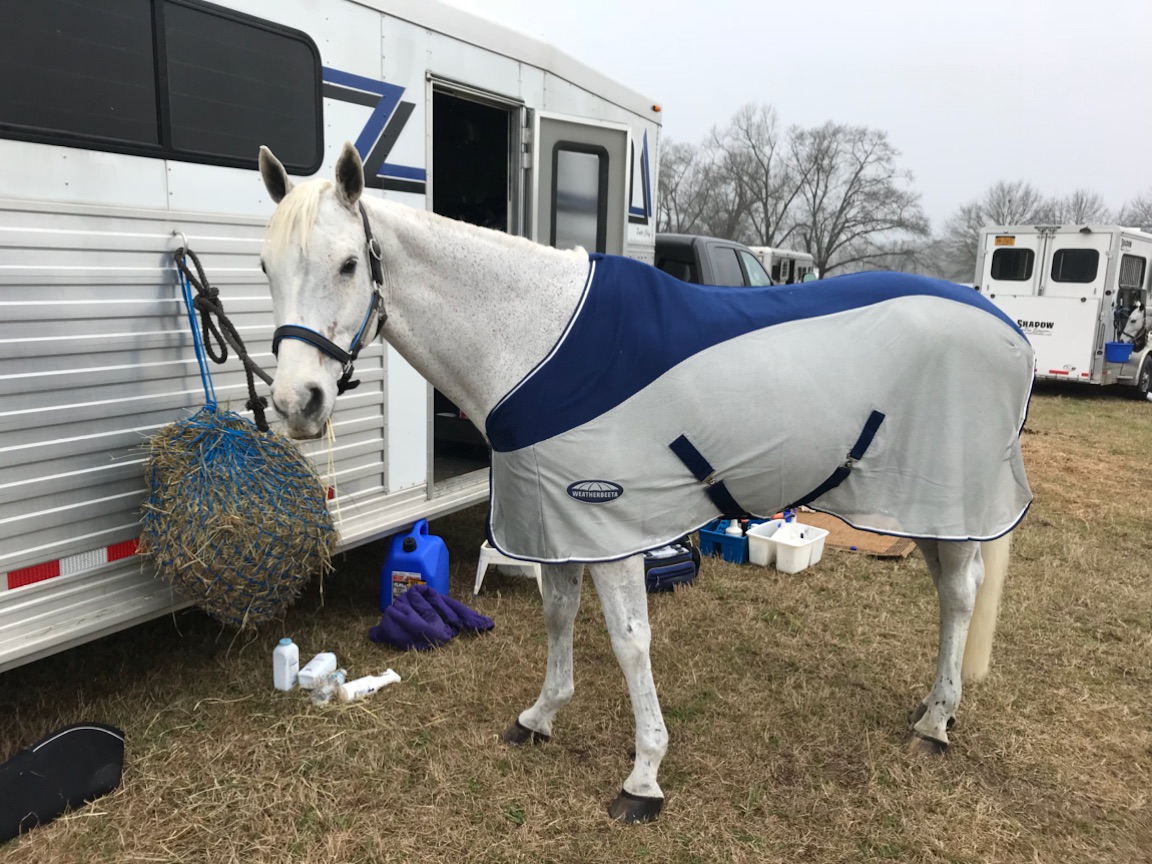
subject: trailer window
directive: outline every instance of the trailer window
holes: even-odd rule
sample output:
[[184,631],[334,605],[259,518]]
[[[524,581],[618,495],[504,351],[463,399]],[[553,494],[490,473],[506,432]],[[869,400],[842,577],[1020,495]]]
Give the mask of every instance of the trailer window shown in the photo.
[[1096,249],[1059,249],[1054,252],[1052,262],[1051,277],[1054,282],[1074,283],[1089,283],[1095,280],[1098,271],[1099,253]]
[[608,178],[608,152],[604,147],[561,140],[553,148],[551,244],[558,248],[573,248],[579,245],[589,251],[604,252],[606,247]]
[[991,279],[998,281],[1026,281],[1032,278],[1035,255],[1034,250],[1022,248],[998,248],[993,254],[991,269]]
[[195,0],[3,0],[0,24],[0,136],[84,148],[211,164],[254,167],[260,143],[270,145],[289,169],[308,174],[322,162],[321,71],[318,50],[309,38],[301,32]]
[[107,140],[152,145],[159,144],[152,30],[151,0],[129,0],[101,3],[66,3],[61,0],[6,0],[0,13],[0,77],[5,83],[0,89],[0,121],[5,125],[49,133],[60,132]]
[[1146,268],[1146,259],[1140,256],[1124,254],[1121,259],[1118,289],[1133,289],[1138,290],[1143,287]]

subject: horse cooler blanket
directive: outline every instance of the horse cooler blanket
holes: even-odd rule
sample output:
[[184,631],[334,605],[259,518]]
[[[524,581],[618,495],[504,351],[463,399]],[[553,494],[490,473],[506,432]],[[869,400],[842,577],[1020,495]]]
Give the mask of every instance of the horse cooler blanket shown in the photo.
[[991,540],[1013,529],[1032,502],[1019,444],[1034,375],[1033,349],[1015,323],[972,288],[908,274],[864,273],[798,285],[752,289],[690,285],[628,258],[594,254],[581,301],[555,348],[490,412],[485,425],[492,452],[489,540],[504,555],[551,563],[614,560],[670,543],[722,514],[768,516],[791,504],[805,503],[861,529],[902,536],[954,540]]

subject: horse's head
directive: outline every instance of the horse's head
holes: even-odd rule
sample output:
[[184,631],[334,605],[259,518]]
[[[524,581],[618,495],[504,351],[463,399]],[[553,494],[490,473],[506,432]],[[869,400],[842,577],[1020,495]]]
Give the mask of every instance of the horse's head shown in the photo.
[[285,169],[268,148],[261,147],[258,164],[267,191],[278,206],[271,217],[261,259],[270,284],[276,328],[273,345],[279,361],[272,386],[272,404],[285,422],[288,435],[297,438],[317,438],[332,412],[338,393],[355,385],[349,381],[352,361],[362,347],[376,336],[382,323],[379,284],[382,280],[379,247],[372,238],[360,200],[364,186],[363,167],[355,147],[346,143],[336,165],[336,181],[312,180],[294,187]]
[[1145,326],[1146,311],[1138,302],[1126,321],[1118,340],[1124,342],[1133,342],[1140,335],[1142,330]]

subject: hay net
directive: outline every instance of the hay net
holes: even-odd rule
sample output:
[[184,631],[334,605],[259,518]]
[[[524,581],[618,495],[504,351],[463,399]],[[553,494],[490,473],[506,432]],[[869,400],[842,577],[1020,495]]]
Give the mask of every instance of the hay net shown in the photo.
[[329,572],[338,537],[327,506],[327,494],[312,465],[290,440],[271,431],[263,432],[250,420],[218,407],[192,308],[191,288],[182,270],[181,280],[207,404],[192,416],[164,427],[147,442],[146,478],[149,494],[142,507],[139,552],[151,558],[159,575],[167,579],[179,594],[193,601],[220,623],[243,629],[280,617],[314,575]]

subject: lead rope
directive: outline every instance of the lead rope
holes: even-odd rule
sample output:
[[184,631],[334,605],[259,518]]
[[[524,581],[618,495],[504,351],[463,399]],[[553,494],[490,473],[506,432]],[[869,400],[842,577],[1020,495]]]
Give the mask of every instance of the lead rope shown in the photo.
[[[216,364],[227,362],[229,345],[235,350],[244,367],[249,397],[245,407],[252,411],[256,426],[262,432],[268,432],[270,428],[265,417],[266,398],[256,394],[255,376],[271,386],[272,378],[251,359],[238,332],[225,313],[218,289],[210,285],[197,255],[189,248],[182,246],[175,251],[174,255],[191,321],[198,360],[208,402],[215,407],[215,395],[202,352]],[[200,313],[201,328],[198,333],[193,318],[193,308]],[[190,258],[196,272],[195,276],[186,265]],[[196,296],[192,298],[192,287],[196,288]],[[216,343],[214,348],[212,340],[213,336]]]

